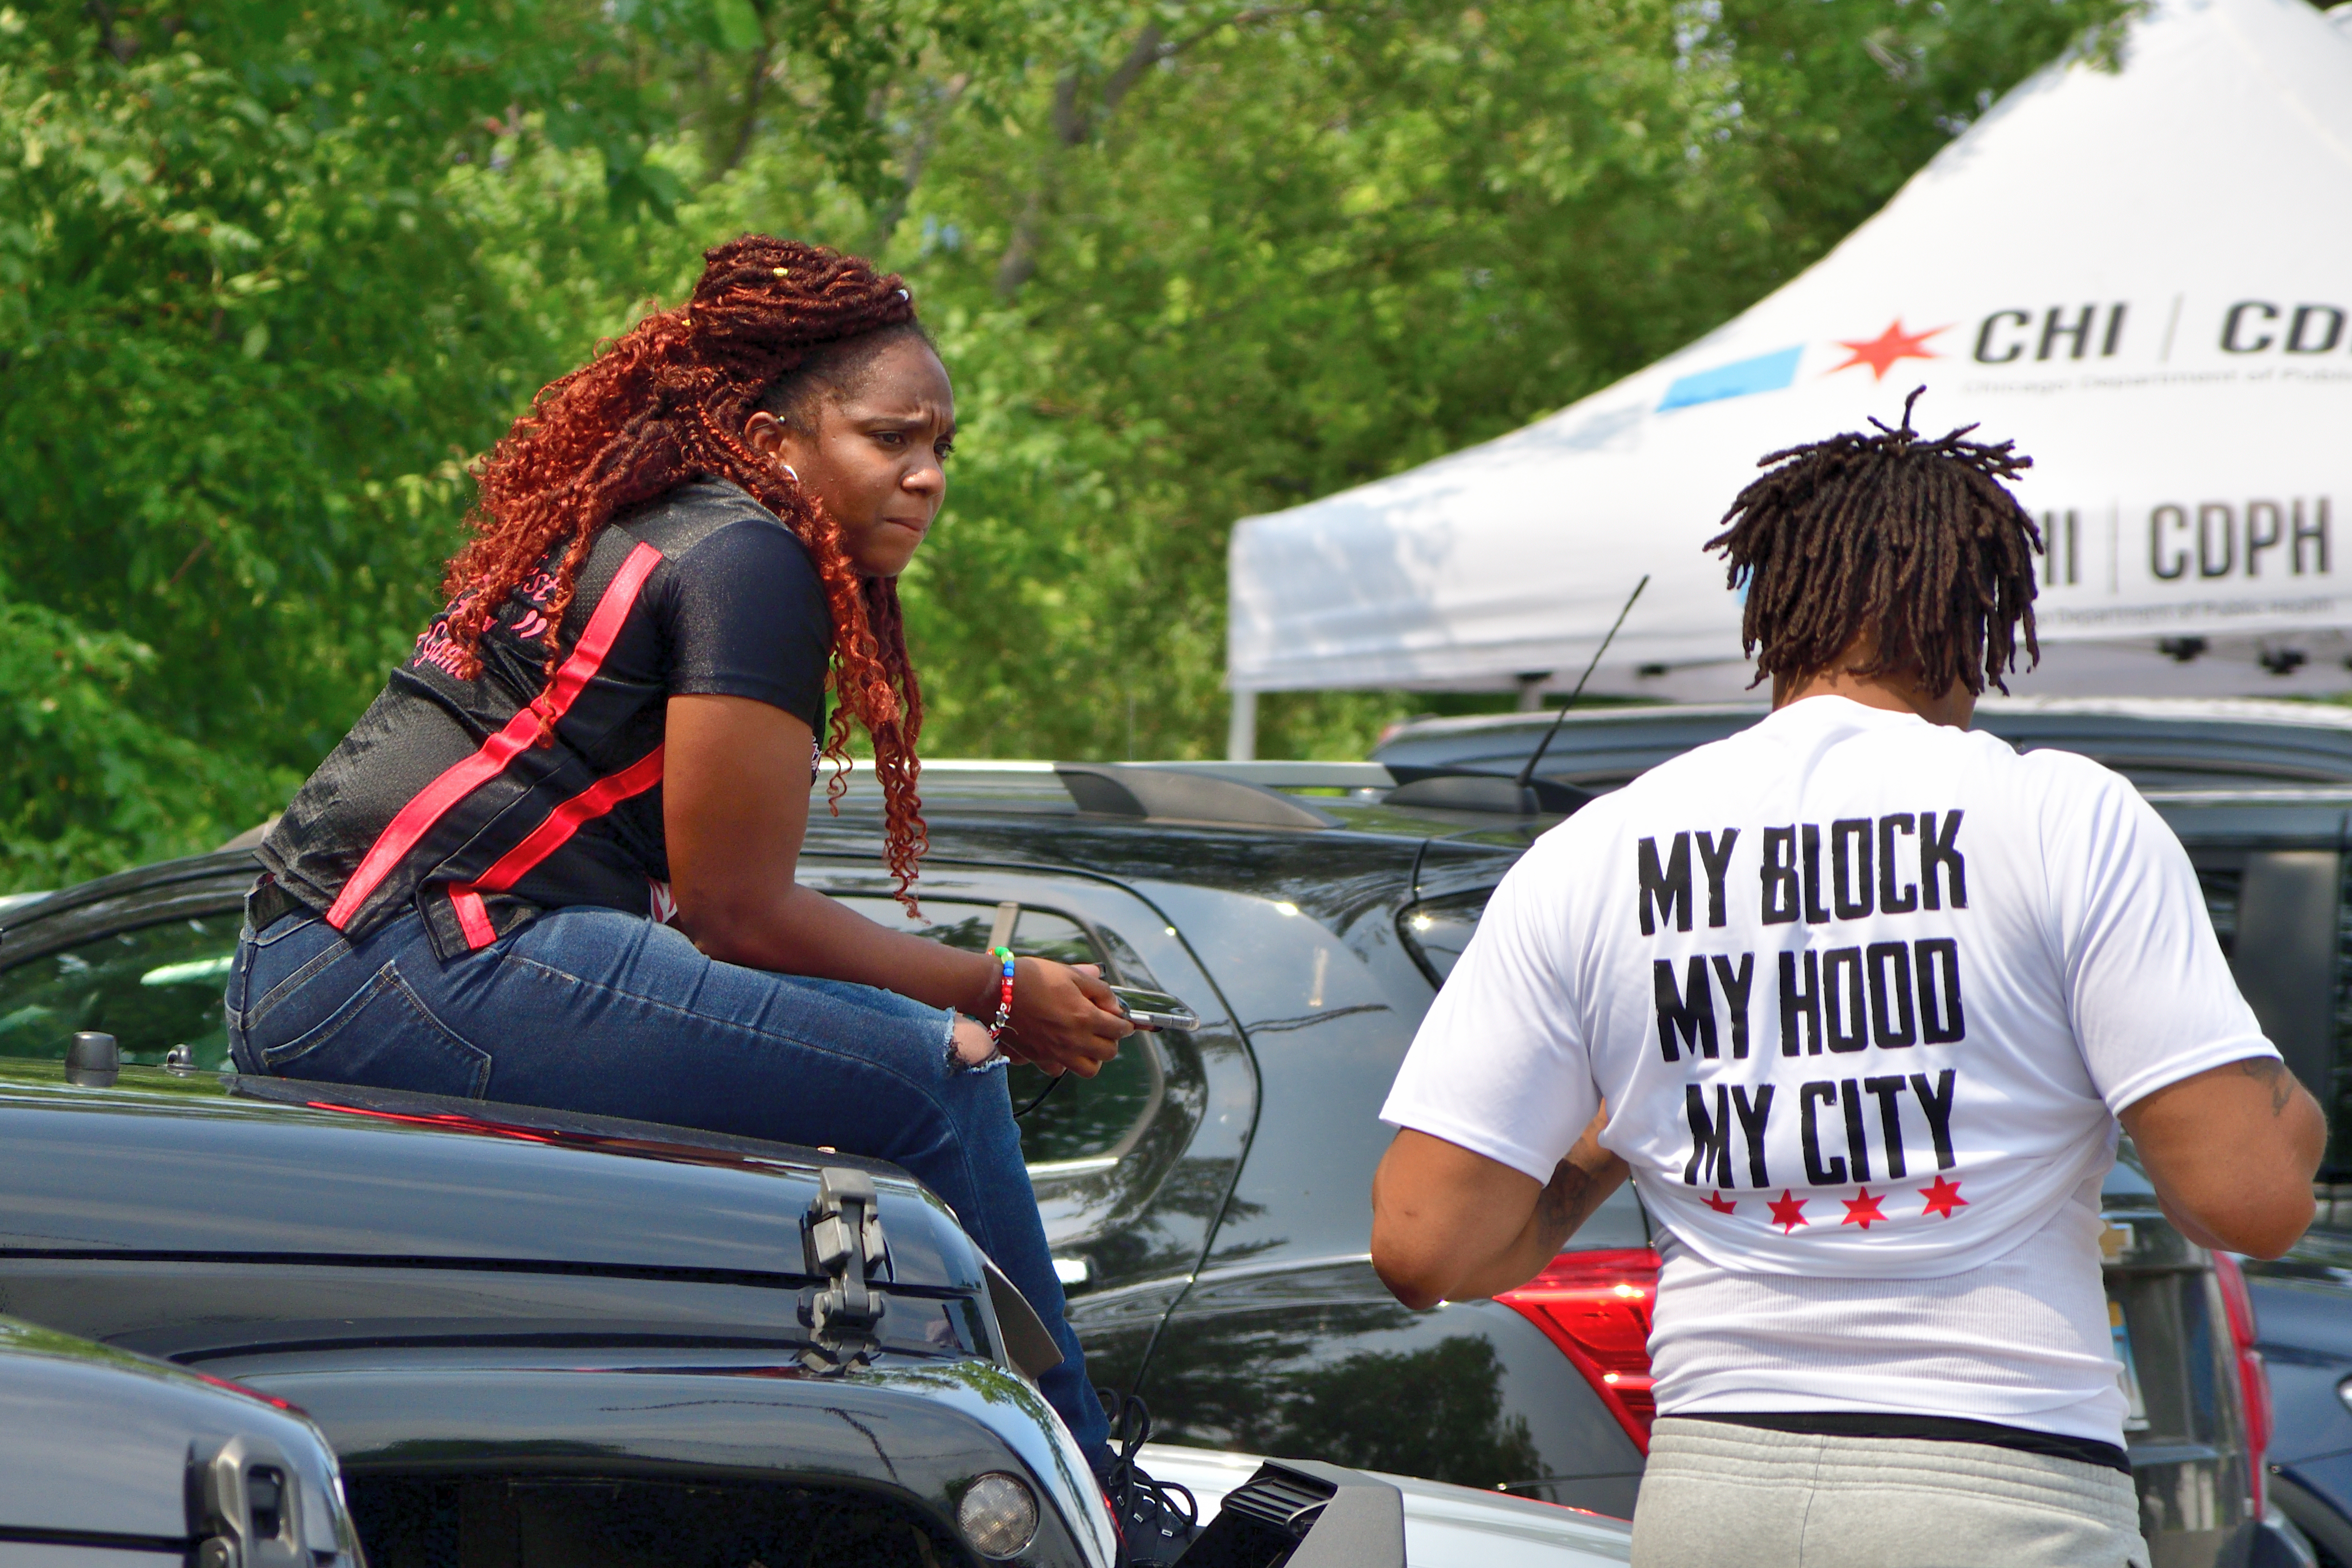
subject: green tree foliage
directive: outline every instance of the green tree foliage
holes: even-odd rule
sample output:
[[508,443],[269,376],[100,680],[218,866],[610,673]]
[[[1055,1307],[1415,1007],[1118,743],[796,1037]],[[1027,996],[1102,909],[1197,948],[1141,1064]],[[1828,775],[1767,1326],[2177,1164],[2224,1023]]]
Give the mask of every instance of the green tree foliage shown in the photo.
[[[14,636],[49,639],[77,673],[73,698],[47,711],[43,765],[9,769],[0,821],[41,824],[61,847],[5,873],[19,884],[217,840],[272,808],[363,705],[425,608],[466,494],[459,466],[583,337],[579,312],[532,299],[532,242],[576,216],[584,194],[543,181],[523,202],[470,199],[480,174],[515,137],[516,104],[534,103],[544,139],[590,147],[604,175],[593,208],[654,200],[634,70],[571,9],[523,3],[421,11],[341,1],[313,9],[248,0],[182,18],[142,18],[100,5],[0,10],[0,503]],[[42,663],[30,640],[5,667],[12,675]],[[592,271],[598,258],[575,252],[560,270]]]
[[[542,384],[694,276],[703,247],[749,227],[805,235],[904,269],[956,375],[964,426],[948,516],[907,584],[937,754],[1201,755],[1221,744],[1223,548],[1232,520],[1360,483],[1517,426],[1634,369],[1717,323],[1824,251],[2000,89],[2117,18],[2129,0],[1550,0],[1498,8],[1444,0],[1138,5],[1062,0],[506,0],[409,7],[376,0],[208,0],[184,9],[21,0],[0,12],[0,683],[13,752],[0,771],[0,886],[31,886],[212,842],[273,808],[363,705],[424,621],[470,493],[464,469]],[[1267,750],[1359,751],[1396,698],[1357,694],[1270,703]]]
[[[1033,68],[1025,111],[941,141],[911,204],[921,235],[899,237],[932,301],[952,300],[959,372],[1001,377],[954,521],[912,583],[947,745],[1034,754],[1122,754],[1129,700],[1137,701],[1139,754],[1211,754],[1222,742],[1223,573],[1230,521],[1377,478],[1527,423],[1691,341],[1820,256],[2001,89],[2118,17],[2116,4],[1706,5],[1611,0],[1489,8],[1436,0],[1359,5],[1234,8],[1221,26],[1139,20],[1056,68]],[[1360,753],[1390,697],[1339,696],[1269,702],[1267,753]],[[998,453],[1053,453],[1067,477],[1030,458],[1000,478]]]

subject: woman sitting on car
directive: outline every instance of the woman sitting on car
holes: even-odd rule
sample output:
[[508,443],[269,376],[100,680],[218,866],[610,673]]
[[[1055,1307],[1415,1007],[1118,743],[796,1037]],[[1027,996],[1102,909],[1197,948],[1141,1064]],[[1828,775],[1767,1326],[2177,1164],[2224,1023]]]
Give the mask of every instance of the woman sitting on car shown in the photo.
[[1006,1058],[1093,1077],[1130,1027],[1094,969],[958,951],[871,921],[794,879],[819,762],[845,765],[852,720],[866,730],[887,804],[887,859],[907,907],[926,839],[915,784],[921,707],[895,584],[940,512],[955,424],[950,380],[898,278],[797,242],[751,236],[714,248],[687,305],[653,314],[542,395],[481,465],[472,537],[447,568],[446,605],[268,836],[226,1001],[239,1070],[575,1110],[843,1150],[899,1163],[943,1197],[1046,1320],[1066,1358],[1043,1388],[1100,1471],[1110,1466],[1106,1422],[1069,1328],[1008,1101]]

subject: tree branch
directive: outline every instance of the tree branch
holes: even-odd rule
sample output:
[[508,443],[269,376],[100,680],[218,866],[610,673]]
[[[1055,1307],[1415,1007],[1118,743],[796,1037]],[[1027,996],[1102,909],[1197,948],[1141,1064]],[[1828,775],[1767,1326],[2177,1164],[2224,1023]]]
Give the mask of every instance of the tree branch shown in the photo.
[[1000,299],[1009,301],[1035,271],[1035,248],[1041,228],[1044,207],[1044,186],[1042,182],[1029,190],[1002,258],[995,280],[995,289]]
[[1055,80],[1049,118],[1056,146],[1049,151],[1036,184],[1028,193],[1001,260],[995,284],[999,297],[1009,301],[1034,272],[1037,247],[1060,152],[1084,145],[1112,115],[1146,70],[1171,51],[1157,22],[1150,22],[1141,28],[1123,58],[1106,79],[1097,108],[1092,110],[1081,100],[1082,76],[1078,67],[1066,68]]
[[1106,81],[1102,96],[1104,116],[1107,121],[1145,71],[1165,56],[1163,37],[1157,22],[1145,24],[1127,57]]
[[904,218],[913,194],[945,122],[971,80],[971,74],[963,71],[948,79],[934,96],[930,111],[922,117],[905,153],[899,192],[877,213],[870,248],[877,253],[883,249]]
[[772,54],[772,41],[763,41],[752,58],[744,88],[744,109],[730,151],[719,170],[717,176],[722,178],[739,165],[749,152],[756,127],[762,90]]
[[118,30],[116,8],[103,0],[89,0],[84,9],[99,26],[100,45],[121,63],[128,64],[140,47],[139,39]]

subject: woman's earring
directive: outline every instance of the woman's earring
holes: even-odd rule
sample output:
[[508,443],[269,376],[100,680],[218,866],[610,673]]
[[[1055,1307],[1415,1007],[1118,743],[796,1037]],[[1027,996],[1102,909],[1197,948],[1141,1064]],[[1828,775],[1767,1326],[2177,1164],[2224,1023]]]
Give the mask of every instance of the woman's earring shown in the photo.
[[794,468],[787,462],[779,465],[797,487],[801,482],[800,477]]

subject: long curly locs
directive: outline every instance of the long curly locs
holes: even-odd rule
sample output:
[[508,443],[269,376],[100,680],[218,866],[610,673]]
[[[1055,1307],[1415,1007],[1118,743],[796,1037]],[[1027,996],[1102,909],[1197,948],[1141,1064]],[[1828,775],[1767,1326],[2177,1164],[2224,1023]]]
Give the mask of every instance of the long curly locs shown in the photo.
[[[706,473],[733,481],[787,524],[809,551],[832,612],[835,709],[824,750],[837,768],[829,796],[839,798],[852,718],[868,731],[886,802],[887,856],[907,906],[927,840],[917,788],[919,688],[908,658],[895,583],[862,577],[847,555],[837,521],[744,444],[743,424],[765,395],[827,346],[915,322],[910,297],[898,276],[878,274],[862,260],[798,242],[750,235],[706,251],[706,268],[685,306],[652,312],[580,368],[546,387],[477,468],[478,497],[467,520],[473,536],[450,562],[445,576],[448,631],[468,679],[479,672],[479,641],[501,605],[563,544],[544,616],[560,627],[598,531],[617,515]],[[551,689],[563,651],[551,635],[545,666]]]
[[1866,632],[1875,654],[1854,672],[1870,677],[1915,672],[1926,690],[1941,693],[1958,681],[1980,695],[1988,682],[2006,692],[2003,673],[2017,668],[2019,631],[2030,666],[2039,654],[2033,615],[2040,530],[2004,485],[2032,465],[2009,443],[1966,441],[1973,424],[1930,441],[1911,429],[1911,413],[1923,387],[1907,397],[1897,429],[1873,419],[1877,435],[1849,433],[1767,455],[1758,465],[1769,470],[1741,490],[1706,549],[1725,553],[1731,586],[1747,585],[1742,647],[1757,658],[1757,682],[1777,676],[1800,677],[1831,668]]

